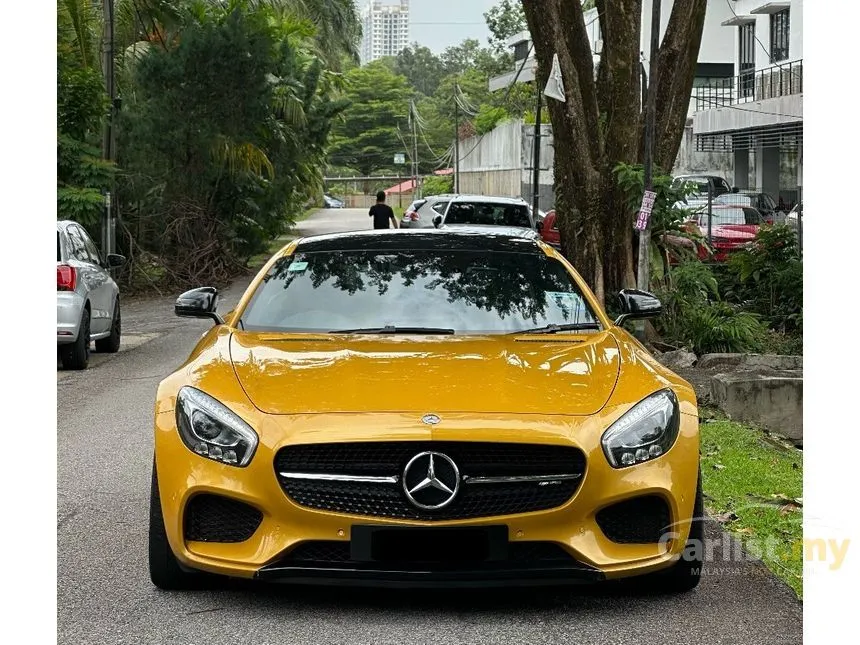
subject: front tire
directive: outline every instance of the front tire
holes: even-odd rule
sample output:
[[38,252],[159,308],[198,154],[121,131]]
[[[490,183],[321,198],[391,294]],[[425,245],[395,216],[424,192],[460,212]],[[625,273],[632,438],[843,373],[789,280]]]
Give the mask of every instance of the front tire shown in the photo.
[[154,585],[164,590],[182,590],[194,588],[197,576],[182,569],[179,564],[169,544],[164,524],[156,470],[153,461],[151,487],[149,526],[149,545],[148,549],[150,578]]
[[106,353],[115,353],[119,351],[121,339],[121,315],[119,298],[116,298],[111,325],[110,335],[106,338],[100,339],[95,342],[96,351]]
[[63,368],[67,370],[83,370],[87,368],[89,359],[90,349],[90,311],[88,307],[84,307],[78,333],[78,337],[74,343],[67,344],[60,346],[60,356]]

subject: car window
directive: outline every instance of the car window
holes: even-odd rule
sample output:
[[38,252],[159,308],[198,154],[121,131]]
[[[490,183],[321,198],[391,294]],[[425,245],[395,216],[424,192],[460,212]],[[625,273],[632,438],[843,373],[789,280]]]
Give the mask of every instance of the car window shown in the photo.
[[66,227],[66,232],[67,238],[70,244],[69,255],[70,257],[83,262],[93,263],[93,261],[88,252],[79,228],[75,225]]
[[90,256],[92,262],[101,266],[102,264],[100,253],[97,247],[86,231],[82,229],[78,229],[82,238],[89,256]]
[[524,204],[486,203],[476,202],[453,202],[448,210],[445,221],[446,224],[465,224],[503,226],[532,228],[528,206]]
[[62,252],[61,239],[61,235],[59,231],[57,231],[57,260],[58,262],[62,261]]
[[433,204],[431,208],[435,211],[440,214],[444,214],[446,208],[449,202],[445,201],[440,201]]
[[[712,210],[712,226],[725,225],[740,225],[748,223],[745,211],[750,209],[721,207]],[[698,222],[699,226],[708,226],[708,214],[706,210],[699,213]]]
[[425,204],[427,200],[414,200],[410,205],[407,210],[412,211],[416,211],[420,208]]
[[715,191],[717,195],[731,192],[731,188],[725,180],[720,179],[716,181]]
[[753,208],[744,208],[745,223],[749,225],[759,225],[763,223],[761,215],[759,211]]
[[242,317],[244,328],[250,331],[302,331],[313,332],[389,326],[451,328],[457,333],[476,334],[509,332],[552,324],[599,322],[572,277],[560,262],[543,254],[446,249],[405,251],[349,251],[300,253],[277,260],[258,288]]

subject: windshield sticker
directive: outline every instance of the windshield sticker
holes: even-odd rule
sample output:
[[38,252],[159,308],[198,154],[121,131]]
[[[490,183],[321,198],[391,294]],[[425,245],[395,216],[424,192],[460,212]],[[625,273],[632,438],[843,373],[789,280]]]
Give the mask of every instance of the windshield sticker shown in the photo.
[[308,265],[308,261],[294,261],[289,265],[288,270],[290,272],[301,272],[306,270]]

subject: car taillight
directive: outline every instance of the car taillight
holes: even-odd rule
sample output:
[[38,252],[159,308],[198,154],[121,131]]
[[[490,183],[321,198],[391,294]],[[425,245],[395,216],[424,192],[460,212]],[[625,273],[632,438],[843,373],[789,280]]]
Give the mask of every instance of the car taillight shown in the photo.
[[404,215],[403,219],[407,221],[419,221],[420,217],[416,211],[407,211]]
[[62,264],[57,266],[57,291],[74,291],[76,287],[77,277],[76,269],[71,266]]

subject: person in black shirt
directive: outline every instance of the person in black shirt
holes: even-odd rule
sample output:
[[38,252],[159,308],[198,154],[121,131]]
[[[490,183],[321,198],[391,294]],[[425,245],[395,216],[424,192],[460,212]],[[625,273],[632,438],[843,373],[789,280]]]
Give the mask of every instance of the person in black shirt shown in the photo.
[[395,229],[398,227],[394,212],[385,202],[386,195],[384,191],[377,192],[377,203],[369,209],[369,216],[373,218],[373,225],[374,229],[389,229],[389,220]]

